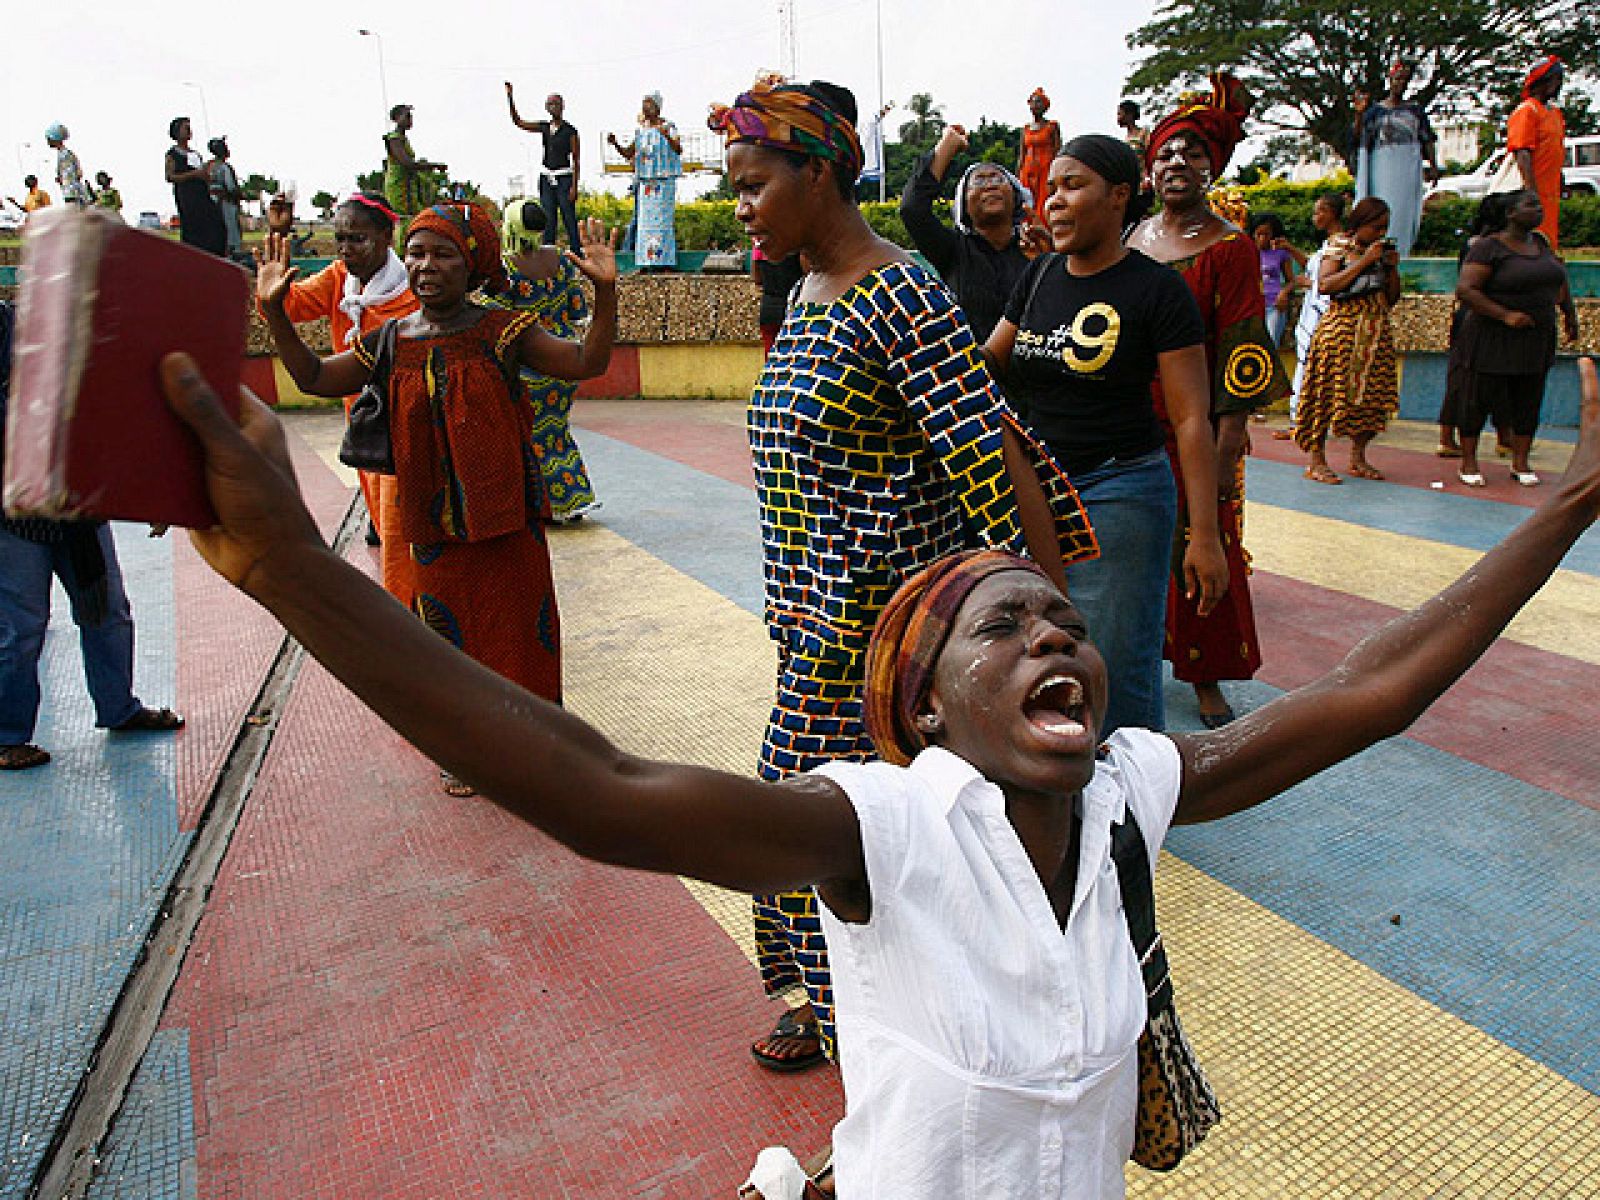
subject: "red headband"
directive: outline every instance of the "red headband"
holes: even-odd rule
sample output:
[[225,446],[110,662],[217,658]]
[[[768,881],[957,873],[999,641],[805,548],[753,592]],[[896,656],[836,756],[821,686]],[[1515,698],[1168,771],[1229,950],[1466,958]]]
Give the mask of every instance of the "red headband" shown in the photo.
[[384,203],[358,192],[349,195],[343,203],[358,205],[382,215],[392,224],[398,223],[401,218]]

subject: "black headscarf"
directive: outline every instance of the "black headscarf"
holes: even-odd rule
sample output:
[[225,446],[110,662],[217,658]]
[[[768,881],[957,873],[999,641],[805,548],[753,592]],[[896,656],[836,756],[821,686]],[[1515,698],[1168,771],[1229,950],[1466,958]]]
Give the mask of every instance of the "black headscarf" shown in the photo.
[[1138,155],[1128,143],[1121,138],[1102,134],[1085,134],[1072,138],[1061,150],[1059,155],[1072,157],[1106,180],[1109,185],[1126,184],[1130,187],[1130,197],[1124,219],[1124,230],[1130,228],[1146,215],[1153,201],[1152,194],[1143,189],[1144,169]]

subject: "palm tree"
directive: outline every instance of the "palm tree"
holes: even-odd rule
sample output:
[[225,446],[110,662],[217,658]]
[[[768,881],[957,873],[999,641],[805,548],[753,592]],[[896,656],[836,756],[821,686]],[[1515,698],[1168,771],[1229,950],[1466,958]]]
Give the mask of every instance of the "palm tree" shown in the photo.
[[930,93],[917,93],[912,96],[906,107],[914,118],[901,125],[899,131],[900,141],[920,152],[931,149],[942,133],[946,123],[943,117],[941,107],[935,104]]

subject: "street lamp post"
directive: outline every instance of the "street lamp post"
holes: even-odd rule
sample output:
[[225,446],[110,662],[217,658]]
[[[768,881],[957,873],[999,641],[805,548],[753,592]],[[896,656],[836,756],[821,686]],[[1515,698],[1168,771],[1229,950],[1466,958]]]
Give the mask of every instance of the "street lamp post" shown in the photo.
[[371,37],[375,39],[377,44],[381,95],[385,114],[390,110],[386,79],[385,58],[382,37],[378,32],[363,28],[358,31],[360,36]]
[[182,86],[195,89],[199,96],[202,113],[202,121],[205,139],[209,141],[211,134],[207,102],[204,88],[200,83],[192,81],[184,81]]

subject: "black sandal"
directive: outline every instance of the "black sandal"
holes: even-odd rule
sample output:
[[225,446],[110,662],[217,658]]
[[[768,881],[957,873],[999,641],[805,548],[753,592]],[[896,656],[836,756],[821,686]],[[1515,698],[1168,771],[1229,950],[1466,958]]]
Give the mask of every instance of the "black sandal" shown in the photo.
[[[780,1073],[791,1073],[807,1069],[827,1060],[821,1044],[820,1023],[814,1015],[810,1020],[803,1020],[796,1016],[797,1009],[789,1009],[777,1022],[767,1037],[751,1046],[751,1054],[759,1065],[768,1070]],[[818,1044],[810,1053],[788,1056],[773,1055],[762,1050],[764,1044],[786,1039],[793,1040],[814,1039]]]
[[185,724],[185,719],[168,708],[154,709],[142,706],[139,711],[122,723],[113,727],[114,732],[171,732],[183,728]]
[[51,760],[51,755],[41,748],[30,743],[0,747],[0,770],[25,770],[48,764]]

